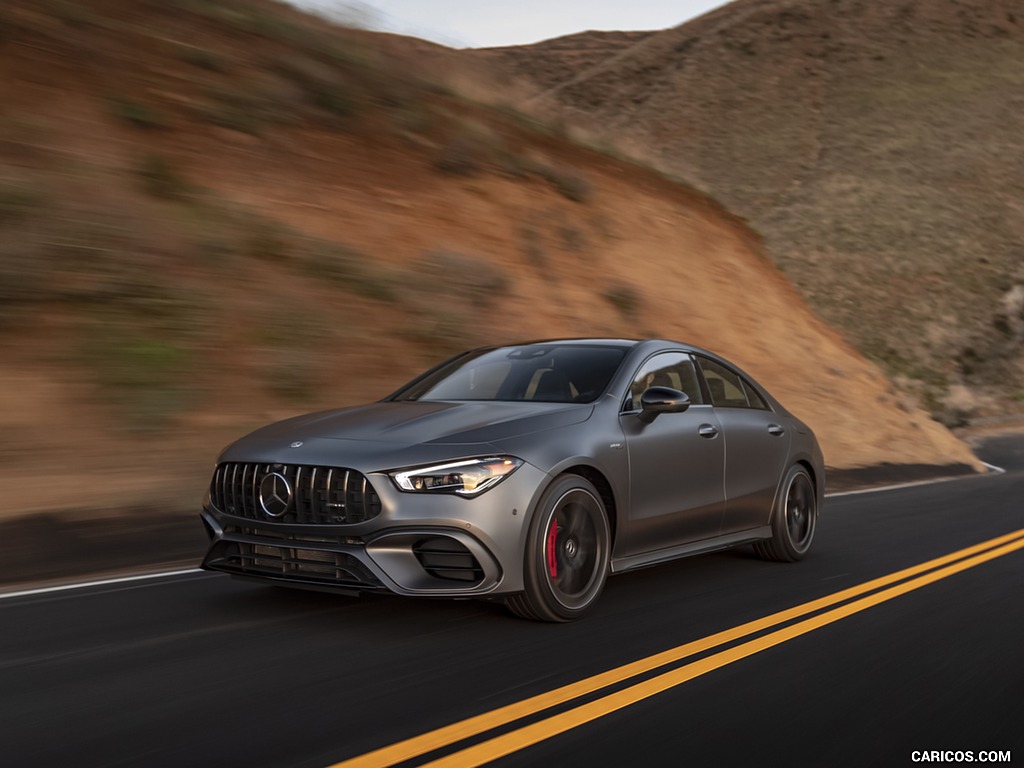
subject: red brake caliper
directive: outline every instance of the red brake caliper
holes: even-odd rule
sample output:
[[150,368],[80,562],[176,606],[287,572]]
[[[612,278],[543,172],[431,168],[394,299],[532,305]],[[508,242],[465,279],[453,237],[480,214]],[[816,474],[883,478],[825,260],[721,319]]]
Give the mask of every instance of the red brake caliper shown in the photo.
[[552,519],[547,538],[546,549],[546,553],[548,569],[550,574],[553,579],[557,578],[557,571],[556,544],[558,529],[557,522]]

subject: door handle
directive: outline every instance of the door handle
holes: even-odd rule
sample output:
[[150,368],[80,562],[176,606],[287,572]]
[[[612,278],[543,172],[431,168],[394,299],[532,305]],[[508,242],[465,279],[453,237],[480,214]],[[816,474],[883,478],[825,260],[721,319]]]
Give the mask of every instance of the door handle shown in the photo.
[[771,435],[776,436],[782,436],[785,432],[784,428],[777,424],[768,424],[767,430]]
[[719,430],[714,426],[710,424],[703,424],[698,428],[698,433],[701,437],[708,438],[713,438],[718,435]]

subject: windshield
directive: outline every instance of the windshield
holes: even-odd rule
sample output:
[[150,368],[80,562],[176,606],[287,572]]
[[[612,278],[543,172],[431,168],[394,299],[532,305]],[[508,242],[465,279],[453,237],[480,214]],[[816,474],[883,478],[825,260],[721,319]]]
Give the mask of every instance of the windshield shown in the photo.
[[392,400],[481,400],[588,403],[597,399],[604,391],[625,355],[626,347],[609,345],[565,345],[538,344],[515,347],[505,347],[459,357],[396,393]]

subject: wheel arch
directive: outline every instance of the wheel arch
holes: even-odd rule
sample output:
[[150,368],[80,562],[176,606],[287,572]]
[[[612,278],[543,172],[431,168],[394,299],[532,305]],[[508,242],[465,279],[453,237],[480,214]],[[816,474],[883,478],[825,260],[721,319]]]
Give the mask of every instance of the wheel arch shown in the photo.
[[558,475],[571,474],[581,477],[591,483],[598,492],[605,507],[605,513],[608,520],[611,537],[613,547],[616,540],[617,524],[617,504],[611,483],[603,473],[593,466],[582,464],[576,464],[562,470]]
[[807,472],[811,480],[814,490],[816,503],[815,506],[815,512],[816,516],[820,516],[821,508],[824,496],[824,477],[819,475],[818,471],[811,460],[804,458],[798,459],[794,464],[803,467]]

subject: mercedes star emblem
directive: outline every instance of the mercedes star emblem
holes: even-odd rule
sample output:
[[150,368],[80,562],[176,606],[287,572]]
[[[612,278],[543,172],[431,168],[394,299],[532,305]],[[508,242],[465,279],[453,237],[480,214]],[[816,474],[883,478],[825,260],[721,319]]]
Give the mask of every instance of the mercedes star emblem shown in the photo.
[[266,475],[262,480],[259,487],[259,499],[262,509],[268,517],[279,518],[287,512],[291,505],[293,490],[288,480],[282,474],[275,472]]

